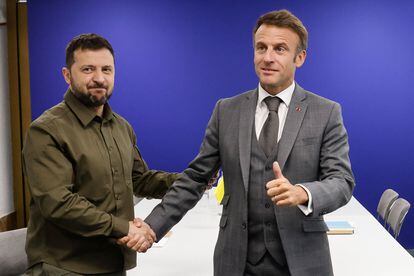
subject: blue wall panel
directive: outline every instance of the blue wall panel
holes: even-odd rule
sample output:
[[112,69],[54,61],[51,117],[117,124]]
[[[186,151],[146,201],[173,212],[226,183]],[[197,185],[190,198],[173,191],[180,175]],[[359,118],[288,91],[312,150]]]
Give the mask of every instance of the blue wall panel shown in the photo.
[[[405,198],[414,203],[413,179],[414,125],[411,119],[414,97],[411,87],[414,70],[412,64],[414,60],[412,28],[414,24],[414,2],[409,1],[183,1],[152,0],[140,1],[105,1],[99,0],[69,1],[28,1],[32,110],[34,119],[46,109],[59,102],[67,86],[59,72],[64,63],[65,44],[74,36],[86,32],[95,32],[109,39],[116,51],[116,84],[111,103],[114,109],[130,121],[137,133],[139,146],[146,160],[152,168],[181,172],[197,153],[210,115],[216,101],[255,87],[258,81],[254,73],[251,30],[258,16],[268,11],[283,8],[289,9],[302,19],[310,34],[308,56],[304,66],[298,70],[296,80],[305,88],[341,103],[345,121],[350,137],[352,163],[357,182],[355,196],[374,214],[382,191],[389,187],[396,189]],[[406,247],[414,248],[414,210],[410,210],[399,240]]]

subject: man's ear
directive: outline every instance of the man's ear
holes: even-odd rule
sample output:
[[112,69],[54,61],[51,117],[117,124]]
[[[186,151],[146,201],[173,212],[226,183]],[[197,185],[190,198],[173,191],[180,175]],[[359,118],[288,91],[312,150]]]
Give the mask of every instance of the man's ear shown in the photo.
[[63,67],[62,70],[62,74],[65,80],[68,85],[71,85],[71,76],[70,71],[67,67]]
[[294,62],[297,68],[301,67],[304,63],[306,58],[307,52],[306,54],[306,50],[301,50],[295,57],[295,58]]

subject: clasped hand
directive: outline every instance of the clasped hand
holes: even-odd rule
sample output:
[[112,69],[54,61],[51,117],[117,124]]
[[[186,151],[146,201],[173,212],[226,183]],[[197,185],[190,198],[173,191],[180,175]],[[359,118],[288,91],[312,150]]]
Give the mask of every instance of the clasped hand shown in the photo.
[[156,239],[156,235],[149,225],[139,218],[135,218],[134,221],[129,221],[129,230],[128,235],[117,240],[118,244],[126,246],[131,249],[135,251],[143,253],[147,251],[152,245]]

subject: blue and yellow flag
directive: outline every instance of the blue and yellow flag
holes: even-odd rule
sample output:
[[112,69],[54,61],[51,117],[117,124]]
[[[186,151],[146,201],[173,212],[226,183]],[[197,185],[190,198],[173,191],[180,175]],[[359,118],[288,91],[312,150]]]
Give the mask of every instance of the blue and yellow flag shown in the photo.
[[221,204],[222,198],[223,200],[224,192],[224,178],[225,177],[221,176],[218,181],[218,183],[216,189],[214,191],[215,196],[219,204]]

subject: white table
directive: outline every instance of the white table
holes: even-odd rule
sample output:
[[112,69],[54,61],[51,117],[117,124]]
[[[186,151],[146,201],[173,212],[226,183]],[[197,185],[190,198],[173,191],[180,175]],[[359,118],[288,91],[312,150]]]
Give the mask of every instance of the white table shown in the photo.
[[[213,253],[218,234],[221,206],[217,202],[211,190],[208,198],[205,194],[203,197],[193,209],[189,211],[177,225],[173,227],[171,236],[163,247],[156,247],[156,244],[144,254],[138,253],[137,268],[128,271],[127,275],[148,276],[213,276]],[[150,212],[161,200],[148,200],[144,199],[135,206],[135,216],[145,218]]]
[[[335,212],[325,216],[330,220],[349,220],[355,227],[355,233],[351,235],[330,235],[329,240],[335,276],[364,276],[368,275],[383,276],[405,276],[414,275],[414,259],[382,226],[356,199],[352,198],[348,204]],[[144,254],[138,254],[138,265],[135,269],[128,271],[128,275],[147,276],[213,276],[213,252],[217,237],[221,208],[217,205],[213,196],[204,196],[194,209],[189,211],[185,217],[172,230],[172,234],[163,247],[154,247]],[[135,213],[137,217],[145,218],[156,204],[160,202],[159,200],[144,200],[135,206]]]
[[350,275],[354,276],[361,275],[390,276],[406,276],[414,275],[414,259],[372,215],[353,197],[349,203],[336,211],[325,216],[325,220],[346,220],[352,223],[355,228],[353,235],[328,235],[334,272],[335,276],[345,276]]

